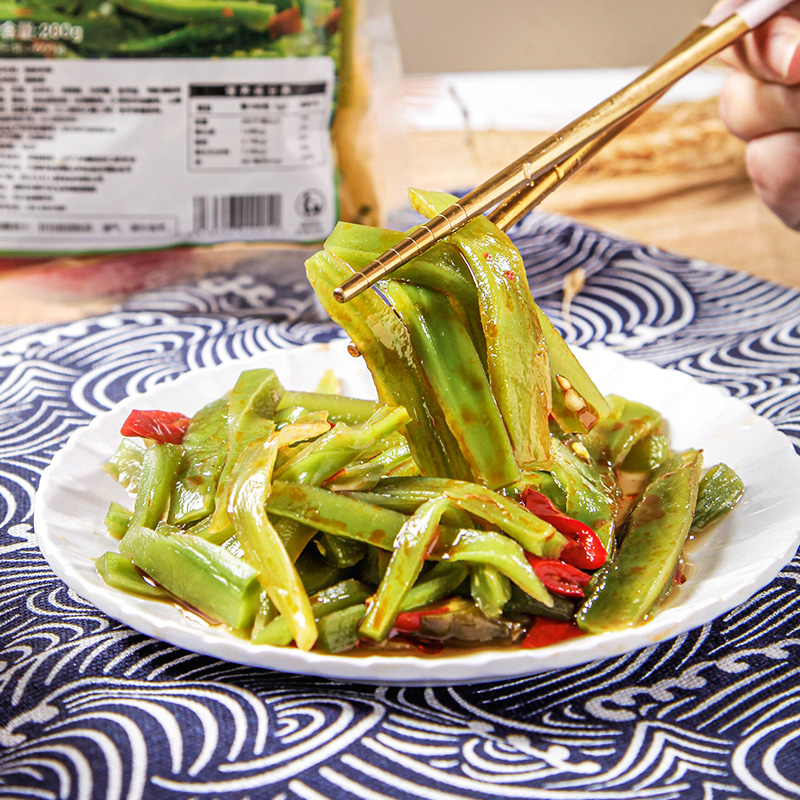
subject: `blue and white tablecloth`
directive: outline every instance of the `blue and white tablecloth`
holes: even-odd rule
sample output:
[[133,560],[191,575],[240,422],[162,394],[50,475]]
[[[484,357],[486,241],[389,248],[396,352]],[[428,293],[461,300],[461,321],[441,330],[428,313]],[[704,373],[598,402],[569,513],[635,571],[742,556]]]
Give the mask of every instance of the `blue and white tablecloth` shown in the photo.
[[[277,348],[328,340],[342,333],[324,319],[305,282],[301,264],[278,270],[254,261],[183,286],[140,293],[111,313],[76,322],[0,328],[0,799],[15,798],[264,798],[286,800],[417,798],[667,799],[794,798],[800,796],[800,564],[796,559],[758,595],[718,620],[671,641],[614,659],[510,681],[469,686],[405,689],[343,684],[238,666],[177,649],[113,622],[66,588],[41,558],[32,524],[32,501],[41,472],[72,432],[122,398],[190,370]],[[717,266],[692,261],[600,234],[563,219],[541,214],[530,217],[512,233],[525,258],[536,297],[575,345],[607,347],[717,384],[746,401],[800,445],[800,296],[798,292]],[[562,317],[561,286],[565,273],[579,265],[586,270],[586,286],[572,304],[569,327]]]

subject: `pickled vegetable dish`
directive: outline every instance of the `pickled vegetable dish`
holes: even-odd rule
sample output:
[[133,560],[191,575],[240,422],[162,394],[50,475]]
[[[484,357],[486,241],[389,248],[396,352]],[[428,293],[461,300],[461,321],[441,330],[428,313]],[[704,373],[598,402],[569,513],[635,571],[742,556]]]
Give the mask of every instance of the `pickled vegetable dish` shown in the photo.
[[[111,503],[105,525],[120,547],[97,560],[97,571],[110,586],[141,596],[179,604],[262,645],[289,646],[330,653],[452,653],[468,647],[542,647],[579,636],[623,629],[647,621],[683,578],[682,555],[685,539],[730,511],[745,491],[740,478],[724,463],[705,469],[701,450],[673,451],[660,412],[629,398],[602,395],[531,295],[521,258],[508,237],[484,218],[478,219],[346,305],[333,301],[332,289],[402,237],[402,233],[341,222],[305,267],[320,303],[349,336],[352,355],[363,359],[373,378],[378,401],[342,396],[334,375],[325,374],[315,392],[295,392],[267,368],[244,371],[229,392],[188,418],[180,409],[135,410],[124,423],[122,441],[105,469],[133,495],[130,506]],[[453,201],[448,194],[411,191],[412,206],[430,217]]]

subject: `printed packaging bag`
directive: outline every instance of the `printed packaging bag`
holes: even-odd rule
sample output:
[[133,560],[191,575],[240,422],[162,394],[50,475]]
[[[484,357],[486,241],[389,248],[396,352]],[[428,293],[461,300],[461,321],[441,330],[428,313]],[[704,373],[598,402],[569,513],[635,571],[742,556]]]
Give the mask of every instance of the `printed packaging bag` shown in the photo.
[[[130,280],[138,264],[181,275],[181,266],[223,262],[242,247],[323,241],[338,219],[377,224],[383,215],[381,188],[375,176],[380,123],[376,123],[374,65],[396,63],[388,6],[381,0],[247,0],[0,0],[0,268],[44,270],[97,265],[118,277],[114,284]],[[383,50],[376,55],[369,30],[383,32],[372,37]]]

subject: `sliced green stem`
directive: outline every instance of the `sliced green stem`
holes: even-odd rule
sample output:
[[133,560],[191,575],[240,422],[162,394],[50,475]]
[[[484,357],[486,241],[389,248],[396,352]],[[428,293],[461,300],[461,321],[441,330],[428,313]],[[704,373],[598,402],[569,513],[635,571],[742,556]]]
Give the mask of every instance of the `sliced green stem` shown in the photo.
[[390,631],[398,613],[407,590],[415,583],[438,533],[439,522],[450,501],[440,497],[425,502],[404,524],[395,540],[391,560],[365,617],[359,627],[359,635],[377,641],[383,641]]
[[521,546],[510,538],[494,531],[461,530],[458,537],[443,558],[450,562],[466,562],[472,564],[487,564],[498,570],[527,594],[547,606],[553,606],[553,601],[549,593],[537,576],[529,563]]
[[688,449],[669,458],[648,485],[631,513],[625,534],[612,560],[597,577],[587,599],[577,614],[576,621],[585,632],[594,633],[623,629],[643,622],[654,612],[658,603],[669,591],[693,517],[702,465],[702,453]]
[[473,479],[492,488],[508,485],[518,478],[519,472],[505,425],[492,393],[487,376],[469,334],[446,297],[434,290],[390,280],[380,282],[379,287],[391,301],[405,323],[429,383],[459,448],[469,463]]
[[278,443],[274,441],[265,447],[258,444],[250,445],[240,458],[235,471],[229,507],[229,512],[246,557],[258,570],[261,582],[271,599],[287,622],[300,650],[310,650],[316,641],[317,631],[307,594],[300,577],[277,532],[268,519],[265,504],[270,488],[272,471]]
[[182,452],[180,446],[166,443],[158,443],[147,447],[143,456],[142,471],[136,495],[133,512],[129,525],[154,528],[163,517],[167,509],[174,480],[180,465]]
[[353,273],[353,268],[330,252],[320,251],[306,262],[307,275],[321,304],[334,321],[345,329],[370,370],[381,402],[386,404],[405,406],[412,418],[404,431],[415,460],[423,474],[468,478],[472,473],[450,432],[442,411],[433,397],[426,377],[417,357],[407,328],[387,303],[374,291],[365,292],[345,304],[335,302],[332,291]]
[[146,581],[136,569],[131,561],[126,557],[114,552],[108,552],[96,560],[95,565],[98,573],[106,584],[114,588],[125,592],[150,598],[163,600],[170,599],[171,595],[165,590]]
[[120,553],[176,597],[210,617],[237,629],[250,627],[257,611],[260,589],[256,570],[246,562],[228,553],[225,549],[188,534],[164,535],[140,526],[132,526],[120,542]]
[[[551,406],[551,381],[547,349],[535,309],[521,257],[506,235],[484,217],[477,217],[449,238],[466,258],[478,291],[479,305],[487,352],[487,366],[491,387],[511,439],[519,466],[523,469],[546,466],[549,462],[549,414]],[[413,208],[431,217],[450,206],[457,198],[444,193],[411,190],[409,194]]]

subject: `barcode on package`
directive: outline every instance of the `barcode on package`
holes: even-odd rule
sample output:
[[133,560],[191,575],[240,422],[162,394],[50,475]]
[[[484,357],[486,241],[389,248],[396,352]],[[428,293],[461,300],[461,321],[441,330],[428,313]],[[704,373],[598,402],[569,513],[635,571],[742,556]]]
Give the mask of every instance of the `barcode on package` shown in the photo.
[[260,195],[196,196],[193,202],[195,232],[261,229],[279,227],[281,223],[281,196],[277,194],[258,194]]

